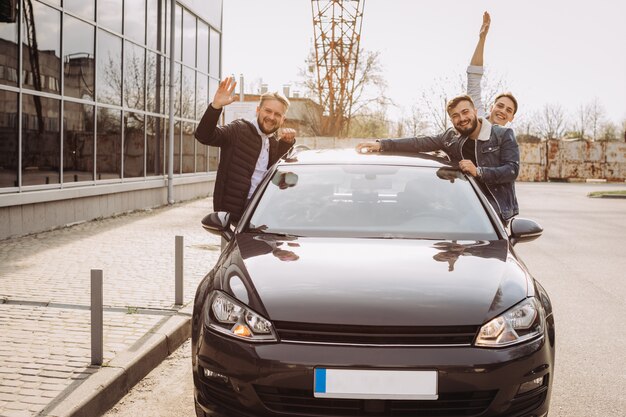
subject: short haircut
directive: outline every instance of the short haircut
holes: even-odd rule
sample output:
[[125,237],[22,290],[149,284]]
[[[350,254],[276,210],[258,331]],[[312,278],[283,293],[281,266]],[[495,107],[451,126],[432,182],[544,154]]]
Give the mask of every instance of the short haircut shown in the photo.
[[283,95],[276,91],[274,92],[269,92],[265,93],[260,96],[259,107],[261,107],[266,100],[274,100],[278,101],[284,105],[286,111],[289,107],[290,103],[288,99]]
[[518,103],[516,99],[511,92],[505,92],[496,96],[495,101],[494,99],[494,104],[501,98],[505,97],[510,99],[514,104],[514,110],[513,114],[515,115],[518,109]]
[[451,110],[455,107],[461,102],[464,101],[468,101],[474,109],[475,105],[472,99],[469,95],[460,95],[448,101],[446,108],[448,115],[450,115]]

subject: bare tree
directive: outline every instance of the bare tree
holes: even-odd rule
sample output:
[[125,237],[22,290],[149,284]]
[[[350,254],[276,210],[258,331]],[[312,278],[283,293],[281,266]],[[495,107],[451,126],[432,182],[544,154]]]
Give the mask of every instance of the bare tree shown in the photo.
[[387,112],[385,106],[372,110],[361,111],[358,115],[353,115],[347,135],[354,138],[384,138],[389,136],[391,124],[387,117]]
[[589,109],[589,124],[591,132],[591,137],[594,141],[598,139],[600,131],[600,128],[605,116],[605,112],[603,107],[597,98],[596,98],[588,105]]
[[427,119],[427,116],[420,106],[414,104],[411,109],[408,115],[403,115],[400,124],[401,128],[398,136],[402,136],[406,135],[414,137],[418,135],[423,134],[427,131],[429,127],[429,123]]
[[608,141],[612,141],[619,140],[619,128],[616,124],[609,121],[605,121],[607,122],[602,123],[599,130],[599,135],[597,140]]
[[514,122],[513,128],[515,131],[517,140],[524,139],[537,138],[541,135],[538,131],[537,122],[539,118],[536,112],[527,111],[516,116]]
[[583,105],[581,104],[578,109],[573,124],[573,129],[575,135],[583,139],[587,139],[587,128],[590,122],[590,110],[589,105]]
[[537,119],[536,123],[538,131],[541,137],[545,139],[560,139],[565,132],[566,121],[563,110],[560,104],[546,104],[541,111],[536,114]]
[[454,96],[452,95],[443,88],[430,87],[432,88],[422,92],[421,100],[426,111],[428,112],[430,124],[437,130],[445,131],[451,126],[446,109],[446,105],[448,100]]

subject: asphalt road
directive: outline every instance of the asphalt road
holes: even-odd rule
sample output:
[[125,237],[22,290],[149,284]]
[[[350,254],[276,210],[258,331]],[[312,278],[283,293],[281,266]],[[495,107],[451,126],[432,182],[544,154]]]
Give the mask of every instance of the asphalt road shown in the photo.
[[[544,236],[533,242],[521,244],[515,247],[531,271],[549,292],[555,309],[557,337],[557,354],[550,417],[622,417],[626,415],[626,323],[626,288],[624,281],[626,262],[626,199],[593,199],[586,197],[588,192],[599,190],[626,189],[626,186],[593,184],[519,183],[517,187],[521,210],[520,216],[534,219],[544,227]],[[194,417],[189,341],[187,342],[137,386],[105,416],[110,417],[134,417],[141,415],[176,417]]]

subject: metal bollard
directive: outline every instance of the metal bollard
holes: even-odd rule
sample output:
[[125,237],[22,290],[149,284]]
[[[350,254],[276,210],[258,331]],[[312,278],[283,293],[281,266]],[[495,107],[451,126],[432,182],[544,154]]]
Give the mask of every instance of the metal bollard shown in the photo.
[[183,236],[176,236],[175,239],[175,305],[183,305]]
[[103,359],[103,271],[91,269],[91,365],[102,365]]

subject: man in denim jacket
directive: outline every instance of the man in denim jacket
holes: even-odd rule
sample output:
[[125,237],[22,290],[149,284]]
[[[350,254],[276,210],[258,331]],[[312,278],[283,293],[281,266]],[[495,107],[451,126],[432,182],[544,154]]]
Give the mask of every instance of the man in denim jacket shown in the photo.
[[447,103],[447,111],[454,127],[438,135],[399,139],[389,139],[357,144],[357,152],[423,152],[444,151],[453,162],[457,162],[462,171],[478,179],[492,205],[505,223],[519,213],[514,184],[519,172],[520,157],[519,148],[512,129],[492,124],[486,119],[478,117],[476,109],[471,98],[465,94],[454,98]]

